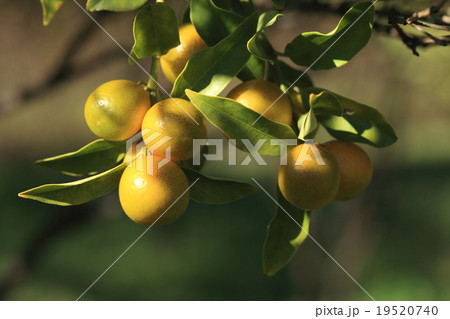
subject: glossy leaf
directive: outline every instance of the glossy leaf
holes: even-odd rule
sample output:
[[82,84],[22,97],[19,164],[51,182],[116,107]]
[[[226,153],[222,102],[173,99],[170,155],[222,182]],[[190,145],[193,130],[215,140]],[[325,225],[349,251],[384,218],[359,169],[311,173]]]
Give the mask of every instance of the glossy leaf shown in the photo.
[[257,15],[254,14],[249,17],[232,33],[216,45],[205,49],[198,52],[191,57],[186,66],[175,82],[171,95],[175,97],[181,98],[185,97],[185,90],[189,89],[206,94],[214,95],[218,95],[226,86],[246,64],[249,59],[250,55],[246,48],[246,44],[256,31]]
[[141,59],[150,56],[159,56],[165,54],[172,48],[180,44],[177,19],[174,10],[166,4],[162,3],[157,3],[153,5],[146,6],[139,11],[135,18],[133,26],[133,34],[135,41],[132,50],[135,56]]
[[284,87],[289,88],[292,84],[292,88],[297,87],[299,88],[312,87],[313,83],[309,75],[302,70],[294,68],[284,62],[278,59],[273,66],[272,64],[269,69],[269,80],[276,83],[284,85]]
[[125,153],[125,144],[122,142],[116,142],[106,141],[102,139],[97,140],[92,142],[78,150],[77,151],[37,161],[36,164],[58,170],[65,174],[75,176],[88,175],[92,175],[110,168],[122,160],[123,160]]
[[122,164],[114,168],[100,174],[73,182],[60,184],[49,184],[40,186],[26,191],[19,194],[20,197],[39,201],[44,203],[62,206],[66,206],[77,205],[85,203],[109,193],[117,187],[123,171],[126,167],[126,163],[122,163]]
[[275,11],[271,10],[261,14],[258,21],[257,32],[248,42],[247,45],[248,50],[255,56],[265,61],[275,64],[276,54],[273,48],[267,38],[263,32],[264,29],[274,24],[278,18],[282,17],[282,14],[280,14]]
[[[206,0],[191,0],[194,10],[191,10],[191,20],[197,31],[209,46],[213,46],[229,35],[234,30],[244,21],[245,17],[242,16],[230,10],[233,6],[229,0],[220,1]],[[237,75],[242,81],[246,81],[254,79],[261,79],[264,77],[265,69],[265,63],[261,61],[253,56],[252,55],[246,65]]]
[[43,12],[43,25],[46,26],[50,23],[57,11],[60,9],[64,2],[64,0],[40,0]]
[[207,204],[226,204],[243,198],[259,190],[254,186],[247,183],[229,180],[210,177],[203,174],[196,170],[183,168],[183,169],[191,185],[198,177],[198,181],[190,188],[190,198],[200,203]]
[[308,236],[310,217],[311,212],[299,209],[289,203],[282,195],[278,188],[278,205],[275,215],[267,227],[267,233],[263,251],[263,265],[264,273],[270,276],[275,274],[286,265],[287,265],[292,258],[299,247]]
[[280,145],[271,145],[270,140],[289,139],[296,139],[296,135],[290,126],[274,122],[247,108],[241,104],[231,99],[221,97],[204,95],[188,90],[187,94],[191,101],[203,114],[210,122],[221,130],[232,139],[236,139],[236,146],[243,151],[249,151],[241,139],[248,139],[254,146],[261,139],[267,140],[258,151],[261,155],[280,156]]
[[336,28],[328,34],[324,34],[317,32],[306,32],[301,34],[285,47],[285,54],[293,61],[299,65],[310,67],[315,70],[320,70],[329,69],[342,66],[355,56],[368,42],[371,35],[374,12],[373,2],[364,2],[356,5],[349,10],[343,17]]
[[329,114],[334,115],[341,116],[343,112],[343,109],[337,96],[329,91],[323,91],[317,94],[309,93],[309,107],[313,110],[316,115],[323,114]]
[[216,44],[226,37],[231,33],[244,21],[244,17],[229,10],[224,9],[218,6],[211,0],[191,0],[190,5],[190,12],[191,20],[199,34],[209,47]]
[[304,140],[312,138],[318,126],[318,123],[315,115],[313,109],[310,109],[307,113],[303,114],[300,115],[297,124],[299,131],[298,139]]
[[386,121],[381,113],[374,108],[351,100],[336,94],[343,108],[343,115],[339,116],[323,114],[317,115],[317,119],[327,130],[331,135],[340,140],[350,142],[363,143],[378,147],[386,147],[396,142],[397,137],[392,127]]
[[113,11],[131,11],[136,9],[140,7],[148,1],[146,0],[88,0],[86,6],[87,10],[92,11],[100,11],[104,10]]
[[242,81],[247,81],[255,79],[263,79],[265,75],[265,65],[266,63],[262,60],[253,55],[250,55],[250,57],[245,66],[237,75],[238,78]]
[[273,25],[277,20],[279,18],[283,16],[283,15],[274,10],[270,10],[265,12],[260,15],[258,21],[257,30],[258,32],[262,31],[266,28]]
[[[340,103],[337,97],[333,94],[327,91],[323,91],[318,94],[309,93],[309,101],[306,105],[304,98],[304,104],[309,111],[305,114],[302,114],[299,118],[298,122],[299,134],[299,139],[305,140],[313,136],[318,125],[316,115],[323,114],[330,114],[334,115],[341,116],[343,111]],[[303,97],[307,96],[304,92]]]

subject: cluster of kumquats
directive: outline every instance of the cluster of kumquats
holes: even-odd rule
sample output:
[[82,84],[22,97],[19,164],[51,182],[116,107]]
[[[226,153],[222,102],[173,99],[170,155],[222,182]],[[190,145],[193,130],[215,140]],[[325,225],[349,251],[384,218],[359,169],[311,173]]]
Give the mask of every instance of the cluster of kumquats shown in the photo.
[[[172,138],[165,144],[171,148],[171,161],[159,168],[158,163],[166,157],[164,151],[157,148],[152,151],[152,155],[144,154],[142,160],[143,166],[129,165],[124,171],[119,184],[119,198],[124,211],[135,222],[146,225],[171,223],[184,213],[189,201],[188,180],[177,162],[193,158],[193,139],[206,139],[207,133],[206,119],[188,100],[167,98],[151,105],[148,91],[143,85],[127,80],[114,80],[101,85],[91,93],[85,105],[85,119],[91,131],[101,138],[112,141],[125,141],[141,131],[156,132]],[[287,165],[280,165],[278,176],[278,182],[281,193],[293,205],[299,208],[308,210],[321,208],[333,200],[346,200],[359,196],[368,185],[372,176],[372,164],[366,152],[357,145],[336,140],[315,146],[324,162],[306,161],[301,165],[295,164],[303,148],[311,145],[300,144],[290,149],[287,155]],[[232,90],[227,97],[236,101],[271,120],[291,126],[293,119],[292,107],[305,111],[296,92],[289,92],[289,98],[274,84],[264,80],[251,80],[240,84]],[[180,45],[172,49],[165,55],[160,58],[162,70],[166,78],[173,83],[181,72],[192,55],[207,46],[190,23],[180,26]],[[145,144],[149,148],[159,139],[153,139]],[[147,165],[153,165],[152,174],[148,174]],[[270,109],[265,111],[276,99],[277,101]]]

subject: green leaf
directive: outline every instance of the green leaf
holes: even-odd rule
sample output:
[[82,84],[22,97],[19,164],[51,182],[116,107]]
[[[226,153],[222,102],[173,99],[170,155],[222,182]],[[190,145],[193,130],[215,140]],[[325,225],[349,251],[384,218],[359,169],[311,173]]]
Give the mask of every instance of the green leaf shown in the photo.
[[[337,96],[329,91],[323,91],[317,94],[309,93],[309,108],[313,110],[315,115],[324,114],[328,114],[340,116],[342,115],[343,109]],[[305,93],[309,92],[307,91],[307,89]],[[301,95],[307,95],[303,94]]]
[[125,153],[125,144],[122,142],[116,142],[106,141],[102,139],[94,141],[74,152],[69,153],[36,161],[36,164],[58,170],[65,174],[75,176],[92,175],[110,168],[114,165],[123,160]]
[[238,14],[228,10],[226,10],[218,6],[211,0],[191,0],[190,4],[191,8],[190,10],[191,20],[202,39],[206,42],[208,46],[212,46],[216,44],[226,37],[231,33],[244,21],[244,17]]
[[207,204],[226,204],[243,198],[259,190],[254,186],[247,183],[229,180],[210,177],[203,174],[196,170],[184,168],[183,169],[191,185],[198,177],[198,181],[190,188],[190,198],[200,203]]
[[140,7],[148,1],[146,0],[88,0],[86,6],[87,10],[92,11],[100,11],[104,10],[113,11],[131,11],[136,9]]
[[293,61],[299,65],[310,67],[315,70],[320,70],[329,69],[342,66],[352,58],[366,45],[370,38],[374,13],[373,2],[364,2],[356,5],[349,10],[343,17],[336,28],[328,34],[324,34],[317,32],[306,32],[301,34],[285,47],[285,54]]
[[263,251],[263,265],[264,273],[269,276],[273,275],[289,263],[292,258],[299,247],[308,236],[310,217],[311,212],[299,209],[292,205],[286,200],[278,189],[278,205],[275,215],[267,227],[267,233]]
[[261,140],[267,140],[258,151],[261,155],[280,156],[280,145],[271,145],[270,140],[289,139],[296,139],[296,135],[292,129],[287,125],[274,122],[247,108],[241,104],[231,99],[221,97],[204,95],[188,90],[187,94],[191,101],[202,113],[210,122],[224,132],[230,139],[236,139],[236,146],[243,151],[249,151],[241,139],[248,139],[254,146]]
[[[244,21],[245,17],[229,10],[233,6],[229,0],[220,1],[204,0],[192,0],[190,5],[194,7],[191,11],[191,20],[200,35],[209,46],[213,46],[229,35],[232,32]],[[263,79],[265,71],[265,66],[264,62],[251,56],[245,67],[241,70],[237,76],[243,81],[255,79]]]
[[250,55],[250,57],[245,66],[237,75],[238,78],[242,81],[247,81],[255,79],[263,79],[265,75],[265,62],[262,60],[253,55]]
[[60,9],[63,4],[64,0],[40,0],[43,12],[43,25],[46,26],[50,23],[57,11]]
[[287,0],[272,0],[273,3],[277,9],[283,9],[285,7],[286,1]]
[[170,49],[180,44],[177,19],[174,11],[167,4],[161,3],[157,3],[153,5],[146,6],[139,11],[135,18],[133,26],[133,34],[135,42],[131,51],[140,59],[150,56],[158,56],[166,54]]
[[297,87],[299,88],[312,87],[313,83],[309,75],[302,70],[297,69],[290,66],[281,60],[276,60],[275,65],[271,65],[269,69],[269,80],[276,83],[280,84],[284,84],[286,88],[290,87],[293,84],[292,88]]
[[185,8],[183,12],[181,22],[182,20],[182,24],[187,23],[191,23],[190,16],[190,4],[188,3]]
[[66,206],[77,205],[85,203],[109,193],[117,187],[123,171],[126,167],[126,163],[122,163],[116,167],[97,175],[69,183],[57,184],[49,184],[40,186],[23,192],[18,194],[19,197],[36,200],[44,203],[62,206]]
[[376,109],[341,96],[336,94],[343,109],[343,116],[338,116],[327,114],[323,114],[317,115],[317,119],[327,130],[332,136],[340,140],[348,142],[364,143],[376,147],[386,147],[396,142],[397,137],[392,127],[386,121],[381,113]]
[[307,91],[301,95],[303,100],[304,100],[304,104],[309,111],[305,114],[301,115],[297,123],[299,130],[299,139],[305,140],[309,138],[312,138],[318,125],[316,115],[323,114],[330,114],[334,115],[341,116],[343,111],[340,103],[337,97],[333,94],[329,92],[325,91],[321,92],[318,94],[309,93],[309,101],[306,105],[304,97],[305,97]]
[[266,28],[273,25],[277,20],[279,18],[283,16],[283,15],[274,10],[270,10],[270,11],[265,12],[260,15],[258,20],[257,31],[260,32],[264,30]]
[[272,64],[275,64],[276,55],[274,50],[267,38],[265,34],[261,32],[256,33],[249,41],[247,45],[247,48],[252,55],[260,59],[268,62]]
[[255,34],[257,19],[256,13],[247,18],[236,30],[216,45],[197,52],[191,57],[186,66],[175,82],[171,95],[172,97],[185,98],[185,90],[189,89],[206,94],[215,95],[219,94],[245,65],[249,59],[250,55],[246,47],[246,42]]
[[315,134],[315,130],[317,129],[318,125],[316,117],[313,111],[313,109],[310,109],[307,113],[303,114],[300,115],[297,124],[299,131],[299,133],[298,138],[302,140],[311,139]]
[[258,24],[257,29],[257,33],[248,41],[247,46],[248,50],[255,56],[265,61],[275,64],[276,54],[273,48],[267,38],[263,32],[264,29],[274,24],[278,18],[284,15],[280,14],[273,10],[264,13],[259,16]]

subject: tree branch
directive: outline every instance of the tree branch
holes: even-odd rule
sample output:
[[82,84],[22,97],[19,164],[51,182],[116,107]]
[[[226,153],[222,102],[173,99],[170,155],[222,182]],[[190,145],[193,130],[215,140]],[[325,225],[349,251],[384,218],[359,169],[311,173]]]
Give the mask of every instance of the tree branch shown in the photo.
[[[38,86],[31,88],[26,88],[19,92],[10,100],[0,100],[0,115],[3,115],[16,106],[34,98],[55,85],[61,82],[68,80],[76,75],[80,75],[92,71],[95,67],[104,65],[105,60],[109,60],[119,56],[116,52],[108,52],[93,58],[91,60],[84,64],[82,68],[73,66],[73,59],[89,38],[91,34],[97,30],[97,27],[95,23],[89,20],[87,24],[81,27],[79,32],[74,37],[64,52],[59,60],[59,63],[52,73]],[[99,12],[96,17],[99,22],[107,16],[111,14],[111,12]],[[100,61],[103,63],[98,63]]]
[[[389,7],[385,6],[375,11],[375,17],[373,27],[374,30],[392,37],[399,37],[405,45],[412,50],[415,55],[419,55],[417,47],[442,46],[447,46],[450,42],[450,35],[440,36],[436,36],[424,30],[421,26],[442,31],[450,31],[450,17],[441,11],[449,0],[441,0],[438,4],[417,12],[408,12],[393,6]],[[303,12],[315,12],[336,14],[341,16],[351,8],[353,4],[351,1],[338,3],[320,3],[318,0],[305,2],[303,1],[287,0],[287,9],[294,9]],[[402,29],[400,25],[408,25],[425,35],[421,36],[408,33]],[[424,19],[432,19],[434,22],[420,21]]]

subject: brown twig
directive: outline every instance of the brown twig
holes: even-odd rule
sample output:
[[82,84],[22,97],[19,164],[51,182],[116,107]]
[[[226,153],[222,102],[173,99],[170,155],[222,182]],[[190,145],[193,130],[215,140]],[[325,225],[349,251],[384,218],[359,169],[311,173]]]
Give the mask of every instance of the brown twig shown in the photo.
[[[412,50],[413,54],[419,56],[417,49],[419,47],[426,47],[432,45],[447,46],[450,42],[450,35],[442,36],[436,36],[425,30],[421,26],[437,30],[450,31],[450,26],[438,24],[418,20],[421,19],[426,19],[438,14],[448,0],[442,0],[439,4],[411,14],[409,17],[389,17],[388,22],[397,32],[405,45]],[[422,37],[410,34],[403,30],[400,25],[408,25],[425,35]]]
[[[441,0],[438,4],[417,12],[408,12],[398,8],[385,6],[375,11],[375,18],[373,28],[377,32],[386,34],[392,37],[399,37],[406,46],[410,48],[415,55],[419,55],[417,47],[441,46],[445,46],[450,43],[449,36],[436,36],[424,30],[421,26],[437,30],[446,31],[450,31],[450,17],[441,12],[448,0]],[[294,9],[303,12],[321,12],[342,15],[350,9],[354,3],[350,1],[339,3],[321,3],[318,1],[310,1],[306,2],[302,1],[287,0],[287,9]],[[424,34],[424,36],[420,36],[408,33],[402,29],[401,25],[409,25]],[[432,18],[434,22],[421,21],[428,18]],[[384,23],[387,19],[388,24]]]

